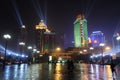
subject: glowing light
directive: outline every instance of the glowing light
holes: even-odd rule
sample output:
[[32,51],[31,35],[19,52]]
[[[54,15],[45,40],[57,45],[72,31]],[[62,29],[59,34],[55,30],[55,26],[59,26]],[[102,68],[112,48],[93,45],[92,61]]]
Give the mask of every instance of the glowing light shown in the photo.
[[38,49],[33,49],[33,52],[36,52],[37,50]]
[[31,49],[32,49],[32,46],[29,46],[26,48]]
[[96,40],[94,40],[94,43],[98,43],[98,41]]
[[105,49],[106,50],[110,50],[111,49],[108,45]]
[[18,54],[15,55],[18,56]]
[[8,53],[9,56],[11,53]]
[[87,52],[87,50],[82,50],[85,52]]
[[83,53],[81,50],[80,53]]
[[[19,54],[7,49],[7,54],[11,53],[10,54],[10,55],[17,56],[21,57],[21,55],[19,55]],[[0,46],[1,52],[4,53],[5,48],[1,45]],[[2,52],[2,50],[3,50],[3,51]]]
[[5,58],[1,56],[0,58],[3,59]]
[[120,36],[119,35],[116,39],[116,40],[120,40]]
[[90,50],[93,50],[95,48],[91,47],[90,46]]
[[49,61],[53,60],[52,59],[52,56],[49,56]]
[[19,21],[20,27],[24,24],[23,23],[19,12],[15,1],[12,1],[12,4],[15,10],[18,21],[17,19],[18,23]]
[[47,27],[44,23],[42,19],[41,21],[37,26],[36,24],[36,29],[47,29]]
[[57,46],[56,51],[60,51],[61,49],[62,48],[58,47]]
[[100,46],[105,46],[105,44],[104,43],[100,43]]
[[41,57],[44,55],[39,55]]
[[19,45],[23,45],[24,47],[25,43],[26,42],[19,42]]
[[93,58],[93,56],[90,56],[90,58]]
[[51,31],[48,29],[46,29],[46,32],[50,33]]
[[29,56],[24,56],[27,58]]
[[[32,0],[33,5],[38,15],[39,19],[41,19],[45,20],[46,23],[46,16],[44,17],[42,10],[38,2],[35,2],[35,0]],[[43,13],[46,14],[46,13],[47,12]],[[44,7],[46,8],[46,6]],[[46,11],[48,10],[44,10]]]
[[36,51],[36,53],[40,53],[40,51]]
[[92,40],[89,40],[89,43],[92,43]]
[[22,28],[25,28],[25,25],[22,25]]
[[60,58],[59,56],[58,60],[62,60],[61,56]]
[[8,34],[6,34],[2,36],[6,39],[11,39],[11,36]]
[[98,56],[99,55],[95,55],[96,59]]
[[23,57],[25,57],[25,55],[20,55]]

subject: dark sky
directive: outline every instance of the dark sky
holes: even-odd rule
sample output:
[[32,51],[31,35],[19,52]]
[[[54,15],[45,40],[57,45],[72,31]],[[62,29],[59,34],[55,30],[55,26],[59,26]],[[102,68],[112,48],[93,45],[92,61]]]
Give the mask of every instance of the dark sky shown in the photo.
[[[73,40],[73,23],[75,20],[77,15],[81,13],[84,13],[88,22],[88,31],[89,35],[90,35],[92,31],[101,30],[104,34],[108,42],[111,41],[111,38],[114,32],[118,27],[119,29],[120,15],[120,1],[118,0],[1,0],[0,5],[0,31],[1,37],[2,39],[2,34],[8,32],[12,34],[13,40],[10,41],[12,41],[16,40],[19,33],[20,27],[21,26],[20,21],[21,20],[24,25],[26,25],[27,28],[29,33],[32,34],[32,29],[34,29],[35,25],[39,23],[42,18],[43,20],[45,16],[46,18],[47,19],[43,21],[47,21],[47,26],[51,29],[55,31],[58,35],[62,35],[64,34],[68,37],[67,39],[69,43]],[[19,20],[18,18],[19,15]],[[13,45],[15,45],[14,43]]]

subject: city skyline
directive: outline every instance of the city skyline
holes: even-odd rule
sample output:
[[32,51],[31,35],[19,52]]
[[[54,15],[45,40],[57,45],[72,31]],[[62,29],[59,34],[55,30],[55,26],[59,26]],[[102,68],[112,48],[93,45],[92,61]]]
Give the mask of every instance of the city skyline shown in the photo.
[[[21,0],[20,1],[12,0],[6,1],[2,0],[0,4],[0,11],[1,9],[0,17],[0,33],[2,38],[2,34],[6,32],[11,33],[13,37],[13,39],[17,38],[17,36],[21,26],[21,24],[24,24],[27,28],[31,35],[32,30],[36,27],[34,26],[39,23],[41,19],[46,19],[43,21],[45,21],[48,27],[48,28],[52,29],[59,35],[67,35],[69,40],[68,42],[70,42],[74,40],[73,35],[74,30],[73,29],[73,23],[76,18],[77,15],[81,13],[85,14],[86,18],[88,22],[88,31],[89,37],[93,30],[94,31],[98,31],[98,30],[102,31],[105,35],[108,42],[110,42],[113,34],[117,29],[119,32],[119,20],[120,8],[119,10],[120,5],[119,4],[120,2],[118,1],[108,0],[110,1],[98,0],[79,0],[73,1],[65,0],[67,1],[60,0],[62,1],[58,1],[52,0],[54,1],[42,0],[31,0],[27,1]],[[22,23],[20,22],[21,20],[22,22]]]

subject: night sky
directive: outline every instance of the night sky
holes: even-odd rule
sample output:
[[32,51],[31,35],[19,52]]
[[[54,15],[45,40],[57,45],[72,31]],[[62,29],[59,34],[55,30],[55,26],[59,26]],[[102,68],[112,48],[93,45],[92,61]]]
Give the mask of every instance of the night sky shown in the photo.
[[[46,23],[48,27],[49,28],[55,31],[58,36],[63,35],[67,36],[67,39],[68,45],[74,40],[73,35],[73,23],[75,20],[77,15],[81,13],[85,14],[85,16],[88,22],[88,31],[89,35],[90,35],[92,31],[96,31],[101,30],[104,34],[106,38],[106,40],[109,44],[111,42],[111,38],[115,31],[120,31],[119,27],[120,19],[120,1],[118,0],[1,0],[0,5],[0,39],[3,37],[1,36],[5,33],[10,33],[12,36],[11,44],[14,46],[16,46],[17,42],[15,43],[13,42],[17,41],[17,37],[20,31],[20,28],[23,23],[27,28],[29,34],[31,35],[36,24],[37,25],[40,21],[42,19],[47,22]],[[3,43],[2,39],[0,42],[1,44]]]

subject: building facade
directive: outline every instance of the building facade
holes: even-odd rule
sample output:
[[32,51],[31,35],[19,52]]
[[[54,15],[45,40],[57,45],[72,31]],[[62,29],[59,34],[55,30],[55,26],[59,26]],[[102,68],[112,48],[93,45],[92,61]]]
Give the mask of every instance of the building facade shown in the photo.
[[54,35],[57,35],[53,32],[44,32],[44,51],[45,53],[54,52],[55,48],[55,42],[56,44],[55,40],[56,36]]
[[78,15],[74,23],[74,39],[75,47],[87,47],[88,45],[88,34],[87,25],[87,21],[84,16],[85,15],[82,14]]
[[55,33],[50,31],[41,19],[41,22],[37,25],[36,26],[36,32],[35,30],[36,34],[35,33],[36,41],[36,46],[37,50],[40,50],[40,53],[45,54],[43,53],[48,53],[53,51],[55,47]]
[[97,47],[100,46],[100,43],[105,43],[105,39],[104,34],[100,31],[93,31],[91,35],[90,36],[91,42],[92,40],[92,45],[93,47]]

